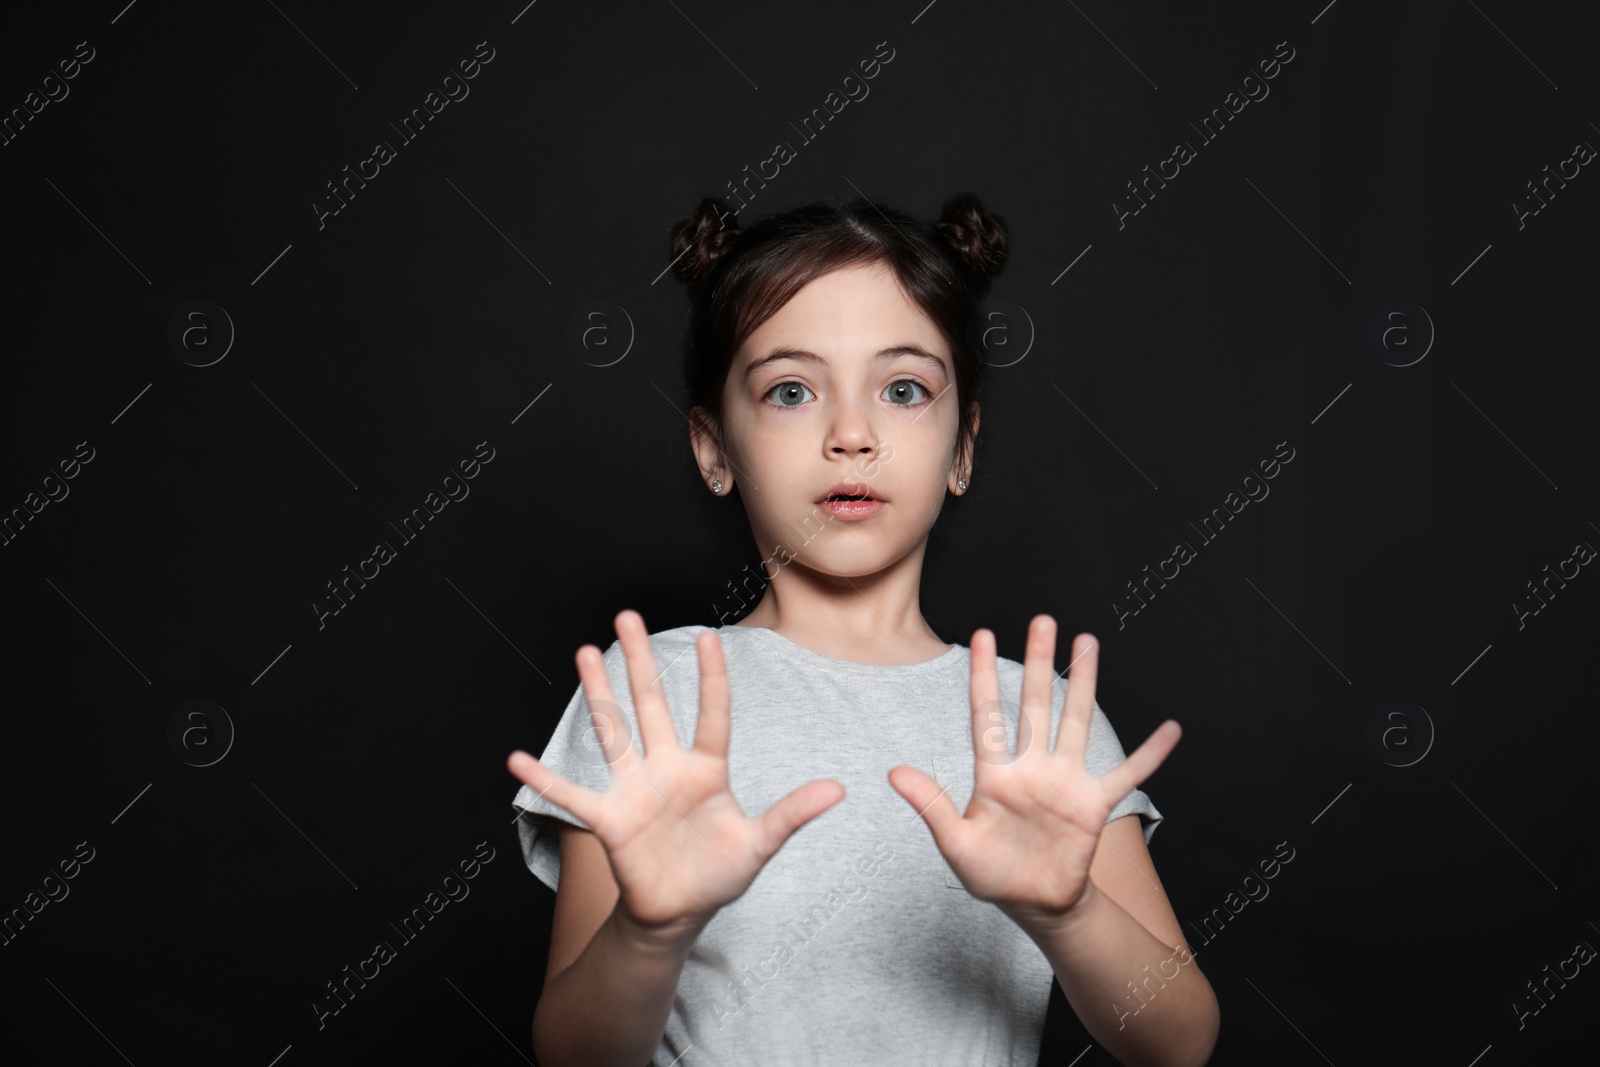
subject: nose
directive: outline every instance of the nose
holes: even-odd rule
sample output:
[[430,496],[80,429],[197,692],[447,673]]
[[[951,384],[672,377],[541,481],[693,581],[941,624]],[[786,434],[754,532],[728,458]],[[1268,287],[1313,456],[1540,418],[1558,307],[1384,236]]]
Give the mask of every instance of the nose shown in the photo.
[[843,454],[864,458],[876,455],[880,446],[877,434],[865,414],[854,405],[846,404],[837,411],[831,424],[826,442],[826,451],[830,457]]

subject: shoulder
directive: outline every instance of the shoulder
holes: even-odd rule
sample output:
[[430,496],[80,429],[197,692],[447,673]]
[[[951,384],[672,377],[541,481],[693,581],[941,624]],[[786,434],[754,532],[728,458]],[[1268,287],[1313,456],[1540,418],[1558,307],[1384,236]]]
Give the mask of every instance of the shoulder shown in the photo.
[[[680,686],[698,686],[698,660],[696,642],[699,635],[711,627],[695,624],[655,632],[648,635],[655,668],[646,672],[645,677],[650,678],[659,674],[663,685],[670,693],[679,691]],[[614,638],[602,651],[602,659],[615,699],[631,711],[632,704],[629,660],[619,640]]]
[[[701,624],[692,624],[651,632],[648,636],[653,646],[680,646],[686,644],[692,646],[698,635],[711,628]],[[614,639],[610,644],[609,649],[620,649],[620,641]]]
[[[1014,703],[1020,699],[1021,686],[1025,673],[1025,665],[1020,661],[996,655],[996,671],[1004,699]],[[1063,703],[1068,686],[1067,678],[1058,672],[1052,682],[1052,711],[1058,713]]]
[[[1013,721],[1019,716],[1021,689],[1025,668],[1022,662],[997,655],[996,668],[1004,713]],[[1103,750],[1103,755],[1119,760],[1124,754],[1115,730],[1096,697],[1092,703],[1089,745],[1091,750]],[[1059,723],[1070,685],[1067,676],[1057,673],[1052,682],[1051,719],[1053,730]]]
[[[699,634],[712,628],[699,624],[693,624],[650,633],[648,637],[660,667],[666,668],[667,661],[687,652],[692,655]],[[608,667],[625,664],[626,656],[619,640],[614,639],[602,651],[602,656]]]
[[[1025,672],[1025,666],[1022,662],[996,655],[996,669],[1003,693],[1020,692],[1020,688]],[[1069,687],[1068,677],[1060,671],[1062,666],[1058,662],[1052,684],[1052,693],[1055,710],[1058,710]]]

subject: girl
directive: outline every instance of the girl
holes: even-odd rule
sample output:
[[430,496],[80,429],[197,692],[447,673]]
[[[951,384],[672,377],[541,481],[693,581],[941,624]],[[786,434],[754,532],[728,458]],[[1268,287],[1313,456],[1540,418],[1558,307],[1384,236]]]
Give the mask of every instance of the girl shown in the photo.
[[864,200],[806,205],[741,230],[726,202],[710,197],[672,229],[673,268],[692,298],[686,359],[692,448],[712,494],[738,492],[771,579],[750,615],[728,626],[690,625],[650,635],[636,611],[618,613],[611,647],[581,646],[575,657],[581,681],[541,758],[510,754],[527,866],[557,892],[548,967],[531,1034],[541,1067],[868,1064],[967,1067],[1036,1064],[1052,977],[1092,1035],[1123,1064],[1203,1065],[1220,1025],[1216,998],[1191,956],[1145,846],[1162,816],[1138,786],[1163,762],[1180,735],[1170,719],[1128,758],[1094,696],[1099,649],[1090,633],[1073,640],[1067,681],[1054,671],[1057,625],[1047,614],[1032,619],[1023,663],[998,657],[992,631],[976,629],[969,647],[941,641],[918,607],[924,549],[945,497],[970,488],[982,361],[968,326],[1008,252],[1005,223],[971,196],[955,197],[932,227]]

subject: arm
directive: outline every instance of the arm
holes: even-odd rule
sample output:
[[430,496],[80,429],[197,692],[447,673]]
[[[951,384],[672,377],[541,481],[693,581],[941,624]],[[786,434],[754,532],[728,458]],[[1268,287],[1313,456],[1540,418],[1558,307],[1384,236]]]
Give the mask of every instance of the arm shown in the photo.
[[532,1035],[535,1055],[542,1067],[636,1066],[647,1063],[659,1046],[682,969],[698,929],[679,932],[649,929],[632,922],[617,904],[620,895],[602,846],[592,833],[567,824],[561,831],[562,863],[545,985],[534,1015]]
[[1150,1065],[1203,1065],[1209,1061],[1221,1023],[1216,996],[1190,953],[1148,854],[1138,815],[1128,815],[1107,824],[1090,868],[1090,881],[1082,899],[1057,923],[1031,923],[1023,927],[1044,952],[1068,1001],[1093,1038],[1126,1067]]
[[507,770],[591,829],[562,831],[563,860],[545,989],[536,1012],[531,1035],[542,1060],[563,1064],[618,1063],[635,1067],[658,1048],[688,949],[720,908],[741,895],[770,858],[798,828],[841,800],[845,790],[836,780],[813,781],[790,792],[757,818],[747,818],[728,789],[729,683],[718,637],[709,631],[698,636],[700,713],[691,749],[680,746],[644,622],[637,612],[623,611],[616,620],[637,715],[637,743],[615,699],[601,651],[591,644],[578,649],[576,660],[591,719],[611,777],[608,789],[598,791],[572,782],[520,749],[508,756]]
[[[1220,1023],[1214,993],[1192,960],[1147,851],[1137,817],[1107,822],[1116,804],[1160,767],[1182,734],[1170,718],[1109,772],[1089,775],[1086,761],[1098,668],[1098,644],[1089,633],[1074,639],[1069,681],[1053,750],[1049,749],[1056,627],[1049,615],[1038,615],[1029,626],[1015,753],[1004,732],[984,729],[1000,705],[993,632],[980,628],[972,639],[974,787],[965,815],[927,774],[905,765],[890,770],[891,785],[921,814],[946,860],[973,897],[994,903],[1041,947],[1070,1003],[1093,1035],[1127,1067],[1188,1067],[1208,1062]],[[1135,1025],[1125,1024],[1135,1010],[1141,1016]]]

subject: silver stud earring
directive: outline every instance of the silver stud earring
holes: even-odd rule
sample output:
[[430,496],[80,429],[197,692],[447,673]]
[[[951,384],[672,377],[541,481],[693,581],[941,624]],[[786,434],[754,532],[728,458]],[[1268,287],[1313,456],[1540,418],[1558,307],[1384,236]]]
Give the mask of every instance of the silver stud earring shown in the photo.
[[710,486],[711,489],[714,494],[720,494],[724,485],[720,479],[713,479]]
[[960,490],[965,491],[968,485],[967,479],[963,477],[958,479],[957,485]]

